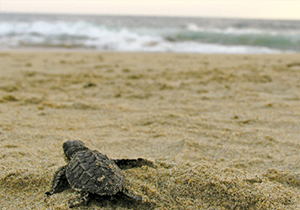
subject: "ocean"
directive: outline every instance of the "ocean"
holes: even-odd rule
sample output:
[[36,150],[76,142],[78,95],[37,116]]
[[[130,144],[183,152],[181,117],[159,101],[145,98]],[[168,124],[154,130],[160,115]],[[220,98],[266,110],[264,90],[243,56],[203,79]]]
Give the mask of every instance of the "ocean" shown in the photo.
[[238,54],[289,53],[300,52],[300,21],[276,20],[259,20],[239,19],[172,17],[117,16],[85,15],[61,15],[39,14],[22,14],[0,13],[0,49],[83,49],[99,51],[134,52],[168,52],[191,53],[221,53]]

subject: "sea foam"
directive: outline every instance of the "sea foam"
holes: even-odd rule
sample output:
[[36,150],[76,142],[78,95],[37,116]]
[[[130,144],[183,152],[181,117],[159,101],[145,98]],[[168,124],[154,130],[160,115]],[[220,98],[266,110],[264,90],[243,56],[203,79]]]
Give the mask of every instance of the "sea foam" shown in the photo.
[[239,25],[234,22],[225,26],[216,20],[207,25],[205,22],[197,23],[197,19],[192,21],[188,19],[173,19],[161,18],[161,21],[157,23],[149,17],[140,20],[117,17],[112,18],[95,16],[94,18],[72,16],[67,18],[63,18],[55,16],[40,16],[35,17],[30,15],[30,18],[19,18],[15,15],[13,20],[5,20],[3,17],[0,21],[0,48],[24,48],[28,47],[57,48],[77,48],[94,49],[100,51],[157,52],[211,53],[269,53],[296,52],[300,51],[300,32],[297,28],[285,27],[278,28],[276,24],[270,25],[273,27],[258,27],[257,23],[247,22]]

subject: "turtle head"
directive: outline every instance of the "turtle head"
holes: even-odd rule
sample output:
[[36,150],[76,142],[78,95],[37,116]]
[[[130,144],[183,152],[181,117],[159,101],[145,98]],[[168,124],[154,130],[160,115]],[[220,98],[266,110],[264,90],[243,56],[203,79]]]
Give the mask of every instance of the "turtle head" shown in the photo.
[[72,141],[68,141],[64,142],[62,148],[63,146],[64,153],[67,160],[67,161],[71,161],[70,160],[73,155],[79,151],[86,150],[88,149],[84,144],[82,141],[78,140],[74,140]]

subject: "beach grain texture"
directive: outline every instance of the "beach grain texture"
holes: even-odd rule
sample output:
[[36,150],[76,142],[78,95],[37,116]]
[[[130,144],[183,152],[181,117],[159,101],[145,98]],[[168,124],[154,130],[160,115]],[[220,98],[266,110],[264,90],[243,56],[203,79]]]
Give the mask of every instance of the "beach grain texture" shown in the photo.
[[127,53],[7,51],[0,54],[0,209],[68,209],[67,201],[76,195],[71,189],[47,198],[44,193],[49,190],[53,175],[60,166],[65,165],[62,148],[63,141],[81,139],[90,149],[96,149],[112,158],[146,158],[154,162],[155,167],[145,166],[123,171],[131,184],[130,188],[145,199],[146,203],[138,203],[119,198],[110,199],[98,197],[92,199],[88,206],[77,209],[254,209],[300,209],[300,54],[259,55],[217,55],[161,53]]

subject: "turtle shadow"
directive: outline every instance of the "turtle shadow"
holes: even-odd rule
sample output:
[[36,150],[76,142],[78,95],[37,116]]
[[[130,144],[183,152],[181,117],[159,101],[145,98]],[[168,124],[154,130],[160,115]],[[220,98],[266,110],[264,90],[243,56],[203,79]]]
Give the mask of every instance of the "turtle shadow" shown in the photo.
[[103,195],[105,196],[100,196],[96,194],[89,194],[90,200],[87,206],[88,207],[90,207],[94,205],[101,208],[118,209],[121,207],[131,209],[154,209],[155,207],[154,203],[153,203],[146,201],[142,201],[144,202],[134,200],[127,197],[120,192],[115,195],[111,196]]

